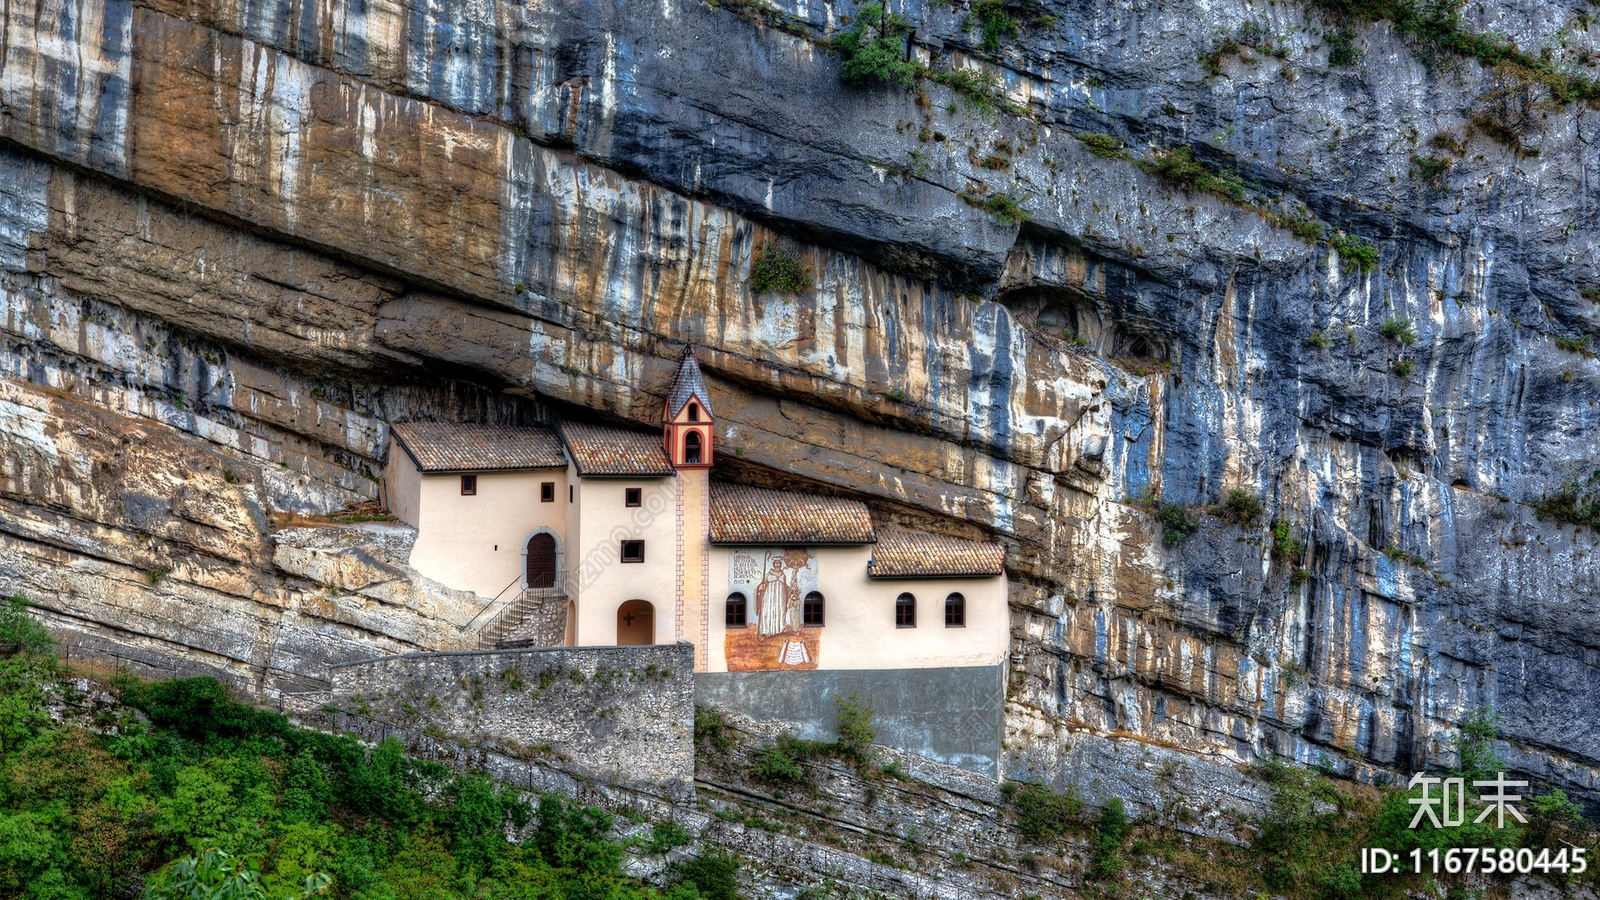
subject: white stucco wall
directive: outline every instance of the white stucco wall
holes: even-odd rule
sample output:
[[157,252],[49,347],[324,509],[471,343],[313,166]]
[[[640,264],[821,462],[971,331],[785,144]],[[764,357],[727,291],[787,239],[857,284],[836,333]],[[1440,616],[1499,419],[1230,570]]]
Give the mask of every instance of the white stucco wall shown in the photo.
[[[568,518],[576,523],[567,530],[576,553],[569,556],[569,583],[577,608],[576,644],[580,646],[609,645],[617,643],[617,608],[630,599],[644,599],[654,606],[654,643],[673,643],[677,556],[676,525],[677,477],[647,479],[609,478],[577,478],[576,503],[571,505]],[[620,544],[624,538],[645,540],[645,562],[624,564],[620,562]],[[625,490],[629,487],[642,489],[642,506],[633,509],[625,506]]]
[[[825,596],[825,625],[819,629],[818,669],[928,668],[998,664],[1006,658],[1010,627],[1006,578],[869,579],[866,571],[872,548],[865,546],[808,548],[817,557],[818,589]],[[724,648],[729,557],[735,548],[716,545],[711,547],[710,590],[709,672],[728,671]],[[908,591],[917,597],[917,628],[896,628],[893,604],[900,593]],[[966,627],[948,628],[944,625],[944,601],[951,592],[963,593],[966,601]],[[749,621],[755,621],[755,598],[747,596]]]
[[388,458],[385,465],[383,485],[384,501],[390,511],[402,522],[417,528],[419,518],[420,474],[414,462],[404,450],[391,438],[389,444]]
[[[460,474],[420,475],[418,535],[410,563],[419,573],[456,589],[469,590],[486,598],[496,596],[510,584],[512,592],[520,589],[524,571],[524,550],[528,539],[542,527],[556,534],[562,565],[566,567],[566,470],[559,469],[477,474],[477,493],[472,496],[460,495]],[[556,486],[555,502],[540,502],[540,484],[553,481]]]

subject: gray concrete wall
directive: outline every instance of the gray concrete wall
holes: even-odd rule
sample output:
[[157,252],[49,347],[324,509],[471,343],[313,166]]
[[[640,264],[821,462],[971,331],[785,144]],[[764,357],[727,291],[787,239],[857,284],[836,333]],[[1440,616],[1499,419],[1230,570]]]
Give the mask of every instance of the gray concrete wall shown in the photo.
[[632,787],[653,788],[672,794],[692,792],[694,769],[693,726],[693,649],[688,643],[633,647],[544,648],[472,652],[413,653],[332,666],[332,706],[339,726],[373,741],[394,734],[410,744],[432,739],[492,752],[495,756],[536,760],[567,772]]
[[799,737],[812,740],[833,740],[837,709],[835,698],[855,694],[875,710],[876,742],[998,779],[1003,724],[1004,666],[893,670],[832,670],[722,673],[700,673],[695,676],[695,699],[698,704],[722,706],[758,720],[788,722]]

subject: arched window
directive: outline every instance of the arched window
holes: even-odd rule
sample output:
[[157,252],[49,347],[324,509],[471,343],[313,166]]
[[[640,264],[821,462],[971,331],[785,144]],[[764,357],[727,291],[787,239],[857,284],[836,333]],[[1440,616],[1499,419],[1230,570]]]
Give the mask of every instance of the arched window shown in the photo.
[[820,627],[824,625],[825,600],[820,592],[812,591],[805,596],[803,602],[803,626]]
[[729,595],[726,602],[726,609],[725,622],[726,626],[744,628],[747,623],[747,597],[742,593],[736,592]]
[[688,421],[693,422],[699,422],[700,420],[698,404],[691,402],[688,409]]
[[896,600],[895,607],[895,622],[897,628],[911,628],[916,626],[916,600],[913,594],[907,592],[899,595]]
[[701,464],[702,452],[702,438],[698,431],[689,431],[685,437],[685,463],[690,464]]
[[965,627],[965,600],[963,595],[959,593],[952,593],[947,596],[945,607],[945,627]]

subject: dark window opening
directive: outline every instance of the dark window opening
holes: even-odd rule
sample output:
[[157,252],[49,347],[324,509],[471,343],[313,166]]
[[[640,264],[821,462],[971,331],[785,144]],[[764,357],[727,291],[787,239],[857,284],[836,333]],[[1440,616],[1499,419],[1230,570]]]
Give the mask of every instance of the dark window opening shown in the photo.
[[824,623],[825,600],[821,593],[813,591],[805,596],[802,609],[804,626],[822,627]]
[[916,627],[916,599],[910,592],[899,594],[896,600],[895,607],[895,622],[897,628],[909,628]]
[[625,507],[642,507],[642,489],[638,488],[625,488]]
[[688,420],[691,422],[700,422],[699,409],[696,403],[691,402],[688,411]]
[[476,494],[476,475],[462,475],[460,481],[461,488],[460,491],[463,496],[471,496]]
[[541,502],[554,502],[555,498],[555,482],[542,482],[540,490],[540,496]]
[[945,627],[965,627],[965,600],[963,595],[959,593],[952,593],[947,597],[945,607]]
[[702,457],[702,442],[701,435],[696,431],[689,431],[685,438],[685,460],[687,464],[700,464]]
[[621,563],[642,563],[644,559],[644,540],[626,540],[621,542]]
[[574,502],[575,496],[575,485],[569,485],[569,503]]
[[736,592],[728,596],[726,603],[726,609],[725,624],[730,627],[745,627],[747,623],[747,600],[744,594]]

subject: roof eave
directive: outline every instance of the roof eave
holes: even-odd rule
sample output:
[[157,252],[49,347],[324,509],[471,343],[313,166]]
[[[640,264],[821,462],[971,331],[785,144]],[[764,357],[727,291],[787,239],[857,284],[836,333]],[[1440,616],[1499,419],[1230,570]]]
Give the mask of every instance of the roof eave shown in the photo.
[[933,579],[972,579],[1001,577],[1005,572],[982,572],[924,573],[902,573],[886,574],[877,572],[869,563],[868,574],[870,578],[886,580]]
[[709,543],[716,546],[763,546],[784,545],[797,546],[801,545],[810,546],[869,546],[877,543],[876,539],[870,540],[829,541],[809,539],[781,538],[763,538],[744,540],[728,540],[710,539]]
[[567,463],[552,465],[489,467],[443,468],[423,468],[419,463],[418,468],[423,475],[438,475],[515,472],[524,471],[552,471],[566,469]]

